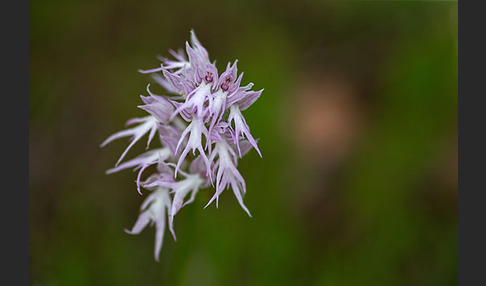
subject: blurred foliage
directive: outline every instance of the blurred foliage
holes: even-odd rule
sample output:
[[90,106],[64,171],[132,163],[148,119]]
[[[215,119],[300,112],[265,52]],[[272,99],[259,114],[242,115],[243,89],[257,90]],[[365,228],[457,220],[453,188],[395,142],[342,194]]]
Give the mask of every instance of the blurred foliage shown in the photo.
[[[30,1],[30,63],[29,78],[30,188],[29,193],[30,275],[31,285],[456,285],[457,278],[457,2],[357,1],[93,1],[35,1]],[[127,142],[122,140],[102,149],[97,146],[109,135],[121,129],[127,119],[145,114],[137,106],[150,78],[136,70],[158,66],[156,55],[166,55],[168,49],[183,47],[192,27],[221,70],[228,61],[239,59],[238,68],[246,73],[242,83],[254,82],[256,89],[266,88],[263,95],[245,114],[254,136],[259,137],[263,158],[252,152],[241,160],[239,168],[246,180],[248,191],[244,201],[254,216],[249,219],[230,192],[224,192],[218,210],[213,206],[203,209],[213,192],[210,188],[200,192],[196,201],[182,209],[176,218],[177,243],[167,232],[159,264],[153,260],[154,232],[151,227],[135,237],[122,232],[134,223],[143,197],[136,193],[133,173],[127,171],[107,176],[103,172],[113,165]],[[303,91],[308,84],[325,84],[332,81],[336,76],[354,91],[348,96],[353,104],[354,129],[340,128],[341,117],[329,117],[339,131],[348,131],[353,141],[338,159],[332,160],[339,144],[326,141],[314,149],[305,146],[320,131],[327,135],[318,119],[305,136],[298,136],[303,121],[296,107],[311,112]],[[324,89],[317,88],[317,97],[327,98]],[[331,106],[315,116],[330,116]],[[140,145],[128,154],[132,156],[145,147]]]

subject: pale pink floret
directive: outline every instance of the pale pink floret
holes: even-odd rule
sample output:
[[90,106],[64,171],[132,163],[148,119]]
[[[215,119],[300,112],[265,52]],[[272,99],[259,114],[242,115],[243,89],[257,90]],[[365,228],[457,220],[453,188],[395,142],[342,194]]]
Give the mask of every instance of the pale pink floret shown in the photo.
[[153,116],[149,116],[142,118],[135,118],[127,121],[127,125],[138,123],[142,123],[135,127],[118,132],[112,135],[103,142],[99,147],[104,147],[109,143],[117,139],[125,137],[131,136],[130,140],[131,142],[122,154],[119,159],[115,165],[116,166],[121,162],[127,153],[134,144],[142,138],[145,134],[149,133],[147,144],[147,149],[154,136],[157,129],[157,120]]
[[124,229],[128,234],[138,234],[150,223],[156,227],[154,255],[156,261],[159,261],[159,256],[163,241],[166,222],[166,213],[169,213],[171,206],[171,201],[167,188],[158,188],[148,196],[142,204],[140,210],[140,214],[136,222],[131,230]]

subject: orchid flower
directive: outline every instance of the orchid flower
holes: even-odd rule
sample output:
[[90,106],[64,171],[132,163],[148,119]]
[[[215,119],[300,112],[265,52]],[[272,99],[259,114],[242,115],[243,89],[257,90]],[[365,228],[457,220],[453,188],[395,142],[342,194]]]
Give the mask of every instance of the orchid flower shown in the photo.
[[135,224],[131,230],[124,230],[130,234],[139,234],[150,222],[152,226],[154,223],[156,228],[154,256],[156,261],[159,261],[159,256],[163,241],[166,222],[166,213],[169,213],[171,206],[171,199],[166,188],[159,187],[145,199],[140,208],[140,214]]
[[147,143],[147,147],[148,147],[155,134],[157,126],[157,119],[152,116],[148,116],[143,118],[134,118],[126,122],[127,126],[131,125],[135,123],[142,123],[135,127],[118,132],[112,135],[103,142],[99,147],[104,147],[109,143],[117,139],[124,137],[131,136],[131,142],[122,154],[117,162],[115,166],[117,166],[123,159],[132,146],[146,134],[150,132]]
[[[150,74],[153,80],[167,91],[167,95],[155,95],[150,89],[150,83],[146,88],[147,96],[141,95],[142,105],[137,106],[149,116],[129,120],[126,125],[139,124],[116,133],[107,138],[100,146],[103,147],[114,140],[124,137],[130,137],[130,142],[113,168],[105,172],[109,174],[127,169],[138,171],[136,182],[137,191],[142,195],[141,188],[151,191],[142,204],[140,214],[133,228],[126,232],[138,235],[148,224],[155,225],[156,233],[154,256],[158,262],[164,234],[167,217],[170,231],[175,239],[174,222],[175,215],[186,205],[194,202],[198,193],[211,186],[215,187],[215,192],[205,207],[216,201],[216,208],[219,203],[219,198],[225,189],[231,188],[239,204],[250,217],[251,215],[243,200],[246,190],[246,183],[237,167],[239,159],[252,149],[256,150],[261,158],[261,153],[246,121],[242,113],[259,98],[263,90],[252,91],[253,82],[241,87],[243,72],[238,75],[237,60],[226,65],[226,69],[220,74],[216,66],[215,61],[211,62],[208,51],[203,47],[193,31],[191,31],[190,42],[186,42],[185,50],[169,51],[173,58],[159,57],[161,62],[159,67],[139,71],[144,74]],[[122,162],[130,149],[148,133],[147,150],[157,132],[161,145],[129,160]],[[155,171],[142,182],[142,174],[151,170]]]

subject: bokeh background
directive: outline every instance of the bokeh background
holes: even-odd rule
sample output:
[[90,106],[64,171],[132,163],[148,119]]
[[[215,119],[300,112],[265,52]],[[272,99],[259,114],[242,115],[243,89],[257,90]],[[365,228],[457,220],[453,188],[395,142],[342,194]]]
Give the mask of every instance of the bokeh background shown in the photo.
[[[160,1],[32,0],[30,4],[29,134],[30,148],[29,226],[30,280],[32,285],[457,285],[457,67],[458,35],[457,2],[381,1]],[[248,189],[245,202],[254,217],[249,219],[230,192],[223,193],[219,208],[202,209],[213,193],[212,189],[201,191],[194,203],[183,208],[176,218],[177,243],[167,231],[159,264],[153,260],[154,228],[147,228],[138,236],[127,235],[122,229],[132,227],[144,198],[135,191],[135,174],[127,171],[105,176],[105,170],[112,167],[127,144],[127,140],[119,140],[102,149],[98,146],[106,137],[122,128],[127,119],[145,114],[137,106],[151,78],[136,71],[159,66],[156,55],[167,55],[167,49],[183,47],[192,27],[221,71],[228,61],[239,59],[238,68],[245,73],[243,83],[254,82],[256,89],[266,88],[261,98],[244,113],[263,154],[262,160],[254,150],[240,161],[240,170],[246,180]],[[142,142],[128,154],[129,159],[145,147]]]

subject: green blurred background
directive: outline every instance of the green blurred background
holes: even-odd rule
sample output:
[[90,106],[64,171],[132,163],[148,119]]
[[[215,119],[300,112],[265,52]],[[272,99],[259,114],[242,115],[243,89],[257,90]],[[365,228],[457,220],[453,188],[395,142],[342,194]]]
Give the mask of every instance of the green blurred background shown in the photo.
[[[458,35],[457,2],[355,1],[155,1],[30,0],[30,97],[29,108],[30,158],[29,218],[30,281],[32,285],[457,285],[457,65]],[[120,140],[102,149],[97,147],[106,137],[122,128],[127,119],[145,114],[137,106],[150,78],[136,71],[160,65],[155,55],[168,55],[167,49],[183,47],[192,27],[221,71],[228,61],[239,59],[238,68],[245,73],[243,83],[254,82],[256,89],[266,88],[261,98],[244,113],[263,154],[262,160],[254,150],[240,161],[240,170],[247,182],[245,202],[254,217],[250,219],[240,207],[231,192],[224,192],[217,210],[214,205],[203,209],[214,190],[201,191],[194,203],[183,208],[175,219],[178,242],[166,232],[160,264],[153,260],[154,228],[147,228],[138,236],[127,235],[122,229],[132,227],[144,197],[136,193],[135,174],[129,171],[105,176],[105,170],[112,167],[127,144],[127,140]],[[141,142],[127,156],[133,157],[145,148]]]

